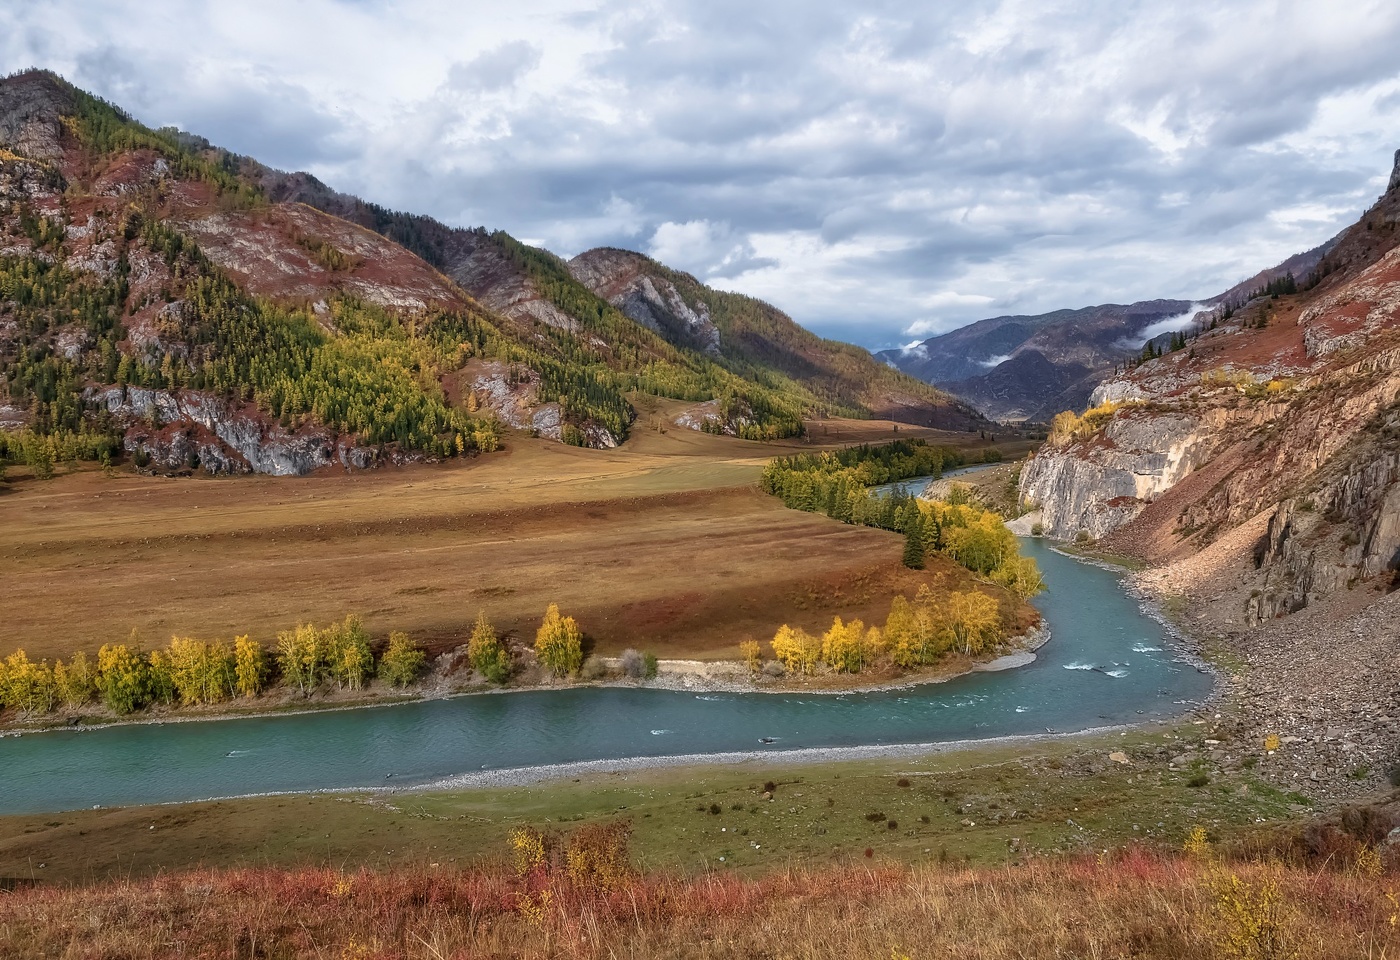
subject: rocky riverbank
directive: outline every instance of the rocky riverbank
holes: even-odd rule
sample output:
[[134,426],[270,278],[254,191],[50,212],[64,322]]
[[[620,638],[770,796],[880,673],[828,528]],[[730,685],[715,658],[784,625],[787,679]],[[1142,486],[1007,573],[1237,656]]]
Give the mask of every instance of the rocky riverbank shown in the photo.
[[1249,767],[1275,785],[1329,804],[1369,797],[1394,787],[1400,766],[1400,593],[1384,593],[1388,585],[1380,580],[1363,581],[1291,615],[1251,627],[1246,614],[1249,590],[1240,574],[1251,565],[1254,530],[1246,525],[1195,556],[1133,574],[1129,583],[1157,599],[1217,667],[1222,677],[1218,717],[1210,716],[1211,735],[1201,752],[1180,759],[1185,763],[1199,760],[1231,769]]

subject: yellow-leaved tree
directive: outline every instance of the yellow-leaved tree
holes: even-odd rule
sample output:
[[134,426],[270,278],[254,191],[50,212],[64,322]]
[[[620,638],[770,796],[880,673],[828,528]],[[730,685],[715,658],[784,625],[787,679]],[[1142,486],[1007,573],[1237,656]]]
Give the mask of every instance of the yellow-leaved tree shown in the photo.
[[773,655],[791,671],[803,673],[811,673],[821,659],[822,639],[808,634],[802,629],[783,624],[776,633],[772,641]]
[[511,669],[510,655],[501,643],[494,628],[483,611],[480,610],[468,643],[468,656],[473,668],[482,674],[488,680],[495,683],[504,683],[509,677]]
[[268,658],[260,643],[251,639],[247,634],[235,638],[234,651],[237,693],[244,697],[254,697],[261,693],[266,681],[269,669]]
[[830,629],[823,635],[821,659],[835,671],[855,673],[859,672],[865,664],[867,655],[865,625],[859,620],[853,620],[848,623],[843,623],[840,617],[835,617]]
[[374,663],[367,632],[359,615],[349,614],[340,624],[332,624],[325,632],[326,657],[331,675],[340,687],[358,691],[373,672]]
[[79,651],[73,655],[66,665],[57,660],[54,667],[54,678],[59,698],[69,707],[79,707],[89,703],[97,696],[96,670],[86,652]]
[[379,663],[379,677],[394,686],[405,687],[417,681],[427,665],[426,653],[414,644],[406,633],[397,631],[390,634],[388,645]]
[[582,634],[574,618],[561,616],[557,604],[551,604],[537,632],[535,647],[540,664],[558,676],[563,676],[577,673],[582,664]]
[[57,697],[53,672],[47,661],[33,661],[20,649],[6,658],[3,664],[3,674],[0,678],[4,685],[0,692],[0,702],[27,713],[43,713],[52,709]]
[[979,654],[992,647],[1000,638],[1000,620],[998,604],[995,600],[979,591],[952,592],[947,601],[947,621],[956,643],[965,655]]
[[740,643],[740,651],[750,672],[755,674],[761,671],[762,665],[761,645],[753,639],[746,639]]
[[124,644],[105,644],[100,648],[97,659],[98,687],[104,703],[116,713],[125,714],[132,712],[145,704],[150,694],[149,683],[149,666],[140,651]]

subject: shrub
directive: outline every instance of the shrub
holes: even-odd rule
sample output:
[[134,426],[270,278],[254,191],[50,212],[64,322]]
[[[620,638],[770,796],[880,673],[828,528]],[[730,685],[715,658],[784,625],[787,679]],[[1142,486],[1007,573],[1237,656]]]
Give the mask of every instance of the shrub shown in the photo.
[[1042,522],[1037,522],[1032,525],[1031,534],[1034,537],[1042,537],[1044,534],[1044,526]]
[[644,658],[638,650],[630,648],[623,652],[620,658],[620,666],[624,675],[635,679],[640,679],[645,675],[646,665]]
[[657,657],[651,652],[644,653],[644,676],[648,679],[656,678],[659,668],[659,662]]

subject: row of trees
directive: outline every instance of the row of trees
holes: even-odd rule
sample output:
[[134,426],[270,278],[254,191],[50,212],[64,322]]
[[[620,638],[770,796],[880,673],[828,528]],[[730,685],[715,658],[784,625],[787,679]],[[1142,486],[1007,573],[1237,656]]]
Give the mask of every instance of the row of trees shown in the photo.
[[414,683],[426,667],[426,656],[404,633],[393,633],[377,657],[360,617],[353,615],[323,628],[308,624],[280,633],[271,651],[246,635],[231,642],[175,637],[166,647],[145,652],[137,640],[102,646],[95,659],[80,651],[66,661],[31,660],[22,649],[0,661],[0,705],[31,714],[48,713],[60,707],[79,708],[98,702],[122,716],[149,706],[213,704],[236,698],[255,698],[276,684],[308,696],[328,684],[340,689],[361,690],[375,678],[398,688]]
[[[901,595],[895,598],[883,627],[835,618],[830,628],[820,636],[783,624],[770,642],[773,656],[793,673],[810,674],[823,667],[835,672],[858,673],[877,664],[891,663],[905,670],[930,665],[953,653],[974,656],[993,650],[1005,635],[997,600],[977,590],[959,591],[939,597],[924,584],[913,602]],[[753,671],[761,665],[760,647],[751,640],[743,646],[744,655]]]
[[844,522],[894,531],[905,535],[904,565],[922,569],[929,554],[939,554],[1018,593],[1024,598],[1040,592],[1045,586],[1034,560],[1020,555],[1017,542],[998,514],[970,502],[962,489],[955,486],[947,501],[925,501],[899,492],[879,496],[867,489],[870,481],[890,482],[920,475],[940,475],[945,464],[961,461],[953,452],[925,446],[921,441],[897,441],[887,445],[854,447],[839,451],[775,459],[765,467],[761,486],[792,508],[821,513]]

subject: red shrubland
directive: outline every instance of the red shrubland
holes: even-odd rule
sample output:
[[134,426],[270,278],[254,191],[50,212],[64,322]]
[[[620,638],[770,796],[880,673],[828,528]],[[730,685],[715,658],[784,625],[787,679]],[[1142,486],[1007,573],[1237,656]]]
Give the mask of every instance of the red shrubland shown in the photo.
[[11,957],[608,957],[956,957],[968,960],[1041,956],[1173,958],[1375,958],[1400,956],[1400,881],[1355,868],[1306,869],[1273,861],[1233,862],[1129,848],[1098,858],[1035,860],[999,868],[908,867],[878,864],[783,870],[753,879],[722,872],[687,878],[639,874],[627,864],[627,824],[586,827],[567,839],[525,828],[513,838],[515,863],[464,870],[430,866],[396,870],[270,869],[200,870],[155,878],[67,888],[40,886],[0,893],[0,956]]

